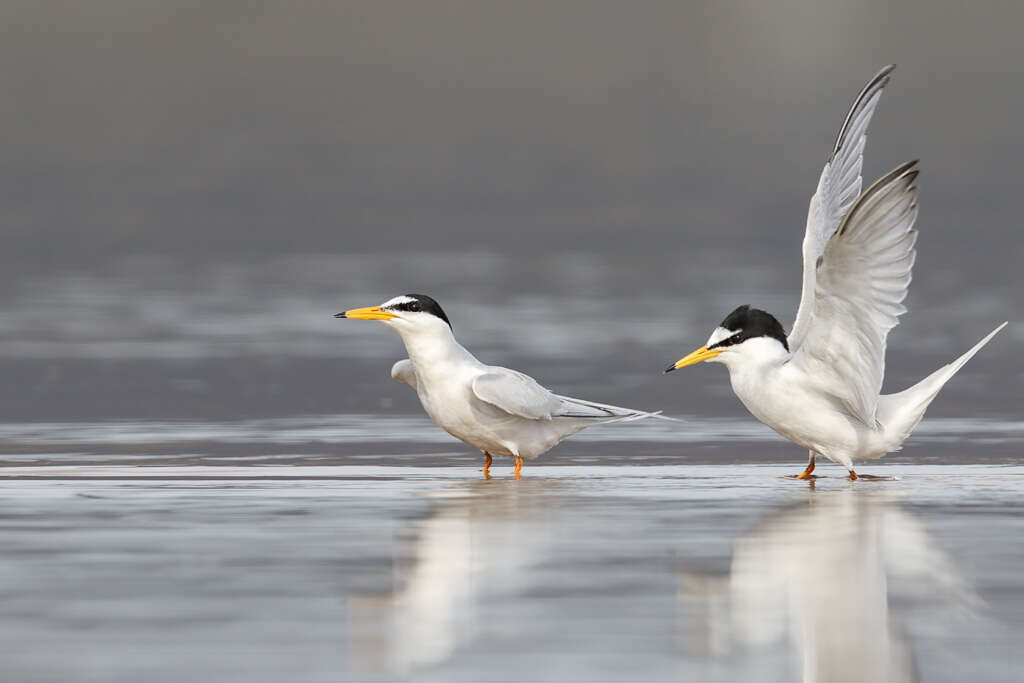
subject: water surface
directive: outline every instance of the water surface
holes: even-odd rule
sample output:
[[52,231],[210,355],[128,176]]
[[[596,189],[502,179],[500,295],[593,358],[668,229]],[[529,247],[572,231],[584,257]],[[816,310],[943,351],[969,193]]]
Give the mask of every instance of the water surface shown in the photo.
[[[638,263],[608,253],[548,254],[533,262],[494,253],[336,256],[289,255],[236,264],[128,258],[105,271],[43,272],[8,283],[0,312],[0,570],[0,666],[9,680],[44,681],[400,681],[574,680],[791,681],[1014,681],[1024,664],[1018,645],[1024,636],[1022,513],[1024,430],[1020,417],[1019,325],[1011,325],[949,384],[904,450],[858,469],[884,479],[849,483],[840,467],[823,463],[812,485],[783,478],[802,469],[807,455],[745,415],[719,366],[662,376],[663,365],[699,345],[728,309],[748,301],[782,312],[794,309],[797,282],[767,268],[721,269],[736,253],[708,248],[678,269],[672,253]],[[527,466],[519,482],[501,457],[484,480],[480,456],[427,421],[410,389],[389,379],[388,369],[404,353],[396,336],[381,325],[332,319],[336,310],[375,303],[406,290],[436,293],[465,343],[485,361],[523,369],[561,393],[673,414],[683,422],[646,421],[587,430]],[[902,388],[959,354],[1015,307],[999,290],[965,303],[938,281],[892,336],[886,387]]]
[[1023,592],[1016,566],[1024,561],[1021,466],[908,466],[898,468],[898,481],[847,483],[834,468],[809,485],[781,478],[792,466],[531,466],[520,482],[499,467],[490,481],[472,467],[365,466],[6,467],[0,475],[0,536],[4,545],[4,605],[0,617],[4,669],[12,680],[400,680],[449,681],[507,680],[510,670],[526,680],[622,680],[623,676],[665,680],[1012,681],[1021,667]]

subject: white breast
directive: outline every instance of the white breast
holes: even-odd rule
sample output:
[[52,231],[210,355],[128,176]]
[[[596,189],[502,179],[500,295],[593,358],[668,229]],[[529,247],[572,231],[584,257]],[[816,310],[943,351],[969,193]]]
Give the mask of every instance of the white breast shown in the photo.
[[761,371],[736,371],[729,373],[733,390],[747,409],[759,420],[783,436],[804,447],[837,462],[845,464],[858,458],[875,457],[876,440],[870,430],[827,394],[817,390],[807,377],[788,363]]

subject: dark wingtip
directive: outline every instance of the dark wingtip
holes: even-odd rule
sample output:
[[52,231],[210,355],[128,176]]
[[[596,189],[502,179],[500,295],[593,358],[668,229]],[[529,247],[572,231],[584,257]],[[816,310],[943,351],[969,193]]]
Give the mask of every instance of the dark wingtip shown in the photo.
[[896,64],[889,64],[880,69],[865,85],[855,99],[849,110],[835,142],[832,152],[828,160],[830,164],[845,143],[847,128],[857,112],[861,110],[862,104],[889,85],[891,74],[896,67]]
[[345,312],[341,312],[334,315],[334,318],[340,318],[338,319],[347,318],[347,316]]
[[903,177],[910,177],[908,185],[912,185],[920,171],[916,167],[920,159],[914,159],[898,166],[871,184],[858,198],[843,218],[836,232],[839,235],[843,235],[856,213],[866,206],[873,197],[887,188],[895,181]]

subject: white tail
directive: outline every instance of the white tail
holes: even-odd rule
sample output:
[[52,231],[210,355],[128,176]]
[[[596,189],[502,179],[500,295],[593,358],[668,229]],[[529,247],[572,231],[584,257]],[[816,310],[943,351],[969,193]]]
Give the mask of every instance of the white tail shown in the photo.
[[927,377],[904,391],[894,394],[880,396],[877,408],[877,416],[885,431],[885,438],[889,446],[889,450],[898,450],[900,446],[921,421],[927,408],[948,380],[958,371],[1008,323],[1004,322],[956,360],[938,369]]

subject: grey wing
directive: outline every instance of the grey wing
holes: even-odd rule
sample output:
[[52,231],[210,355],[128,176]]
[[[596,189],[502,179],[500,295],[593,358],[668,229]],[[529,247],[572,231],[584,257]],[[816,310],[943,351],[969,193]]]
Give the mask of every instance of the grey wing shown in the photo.
[[513,415],[529,419],[553,419],[557,418],[613,420],[636,419],[662,415],[618,407],[554,394],[527,375],[507,368],[489,367],[486,373],[478,376],[473,380],[472,389],[477,398]]
[[393,379],[407,384],[417,390],[417,380],[414,368],[412,362],[408,359],[398,361],[394,364],[391,370],[391,375]]
[[791,360],[816,382],[819,388],[838,399],[854,415],[871,428],[876,426],[876,408],[884,374],[884,360],[887,334],[898,322],[898,317],[906,310],[903,304],[911,279],[917,232],[913,228],[917,215],[916,160],[899,166],[867,189],[850,210],[826,246],[817,276],[810,320],[804,341]]
[[821,174],[816,191],[810,202],[802,250],[803,258],[803,279],[800,306],[788,340],[791,351],[795,351],[802,344],[811,322],[818,265],[828,243],[842,220],[861,192],[862,182],[861,173],[867,128],[884,89],[889,82],[894,65],[888,65],[881,70],[867,83],[853,103],[839,133],[832,153]]
[[472,389],[477,398],[510,414],[529,419],[551,419],[559,415],[564,401],[526,375],[506,368],[492,366],[488,368],[487,372],[476,377],[472,382]]

